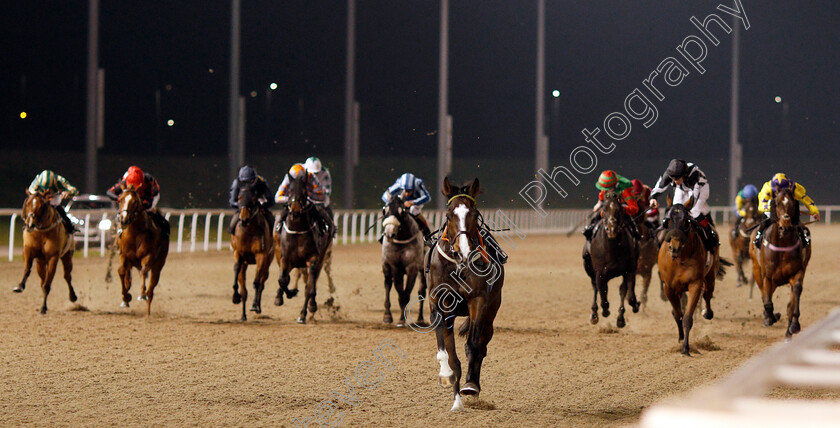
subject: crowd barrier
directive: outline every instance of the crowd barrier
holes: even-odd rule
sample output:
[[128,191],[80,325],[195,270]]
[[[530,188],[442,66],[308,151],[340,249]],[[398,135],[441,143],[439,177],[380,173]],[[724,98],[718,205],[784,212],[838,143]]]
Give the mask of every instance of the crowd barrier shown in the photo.
[[[227,224],[235,211],[219,209],[163,209],[162,211],[171,224],[173,252],[191,252],[229,249],[227,234]],[[564,209],[546,210],[545,218],[534,209],[483,209],[482,213],[488,225],[495,229],[512,229],[498,232],[500,234],[541,234],[564,233],[582,226],[592,210],[586,209]],[[340,245],[375,242],[382,231],[381,214],[380,210],[337,210],[334,215],[334,221],[337,227],[336,244]],[[76,240],[84,258],[97,250],[99,256],[105,256],[113,227],[101,231],[97,226],[105,220],[112,221],[116,213],[110,210],[85,210],[81,234]],[[21,251],[22,222],[20,218],[20,209],[0,209],[0,225],[8,218],[8,236],[0,235],[7,242],[0,242],[0,254],[5,253],[10,261]],[[718,224],[728,224],[736,216],[730,207],[712,207],[712,214]],[[432,226],[440,225],[445,218],[445,210],[424,210],[424,215]],[[840,211],[840,206],[825,206],[821,208],[825,224],[831,224],[832,211]],[[92,219],[97,225],[91,224]]]

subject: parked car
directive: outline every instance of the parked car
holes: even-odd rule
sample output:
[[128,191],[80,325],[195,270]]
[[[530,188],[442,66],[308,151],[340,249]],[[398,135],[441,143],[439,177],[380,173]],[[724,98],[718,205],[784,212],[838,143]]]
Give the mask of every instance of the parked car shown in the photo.
[[[113,223],[112,219],[116,216],[117,207],[116,203],[106,196],[86,194],[82,194],[74,197],[65,206],[65,210],[77,229],[75,234],[77,245],[83,244],[85,231],[85,216],[90,213],[90,223],[88,227],[88,242],[91,243],[99,244],[101,236],[100,231],[105,231],[106,244],[108,243],[113,235]],[[102,214],[103,212],[107,213],[107,218],[103,219]]]

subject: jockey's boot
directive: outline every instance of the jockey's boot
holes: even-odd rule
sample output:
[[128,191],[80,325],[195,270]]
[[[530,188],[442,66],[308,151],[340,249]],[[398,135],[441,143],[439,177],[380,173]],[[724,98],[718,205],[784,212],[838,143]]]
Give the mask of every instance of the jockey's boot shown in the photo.
[[804,226],[800,225],[798,228],[799,235],[800,239],[802,242],[803,247],[808,247],[810,244],[811,239],[810,238],[810,232],[808,228]]
[[762,239],[762,235],[764,231],[772,222],[769,217],[765,217],[765,219],[759,224],[757,234],[756,232],[756,237],[753,243],[756,248],[760,248]]
[[162,232],[162,236],[168,240],[170,233],[170,225],[168,221],[157,209],[150,210],[151,217],[154,223],[159,227]]
[[72,222],[69,218],[63,207],[60,205],[56,205],[55,207],[59,214],[65,227],[69,234],[73,234],[76,230],[76,229]]
[[426,220],[420,212],[418,215],[411,215],[417,223],[420,228],[423,235],[424,241],[425,246],[431,246],[430,235],[431,237],[431,231]]
[[287,205],[284,205],[274,226],[279,232],[281,228],[282,228],[289,213],[289,209]]
[[231,235],[235,234],[236,227],[239,221],[239,210],[237,210],[235,214],[232,217],[229,226],[228,230]]
[[508,255],[505,251],[501,249],[498,243],[488,230],[486,233],[482,235],[485,242],[485,246],[488,250],[489,255],[493,260],[502,265],[506,263],[508,259]]
[[597,221],[599,216],[593,216],[590,223],[586,226],[585,227],[582,233],[586,239],[587,241],[591,241]]

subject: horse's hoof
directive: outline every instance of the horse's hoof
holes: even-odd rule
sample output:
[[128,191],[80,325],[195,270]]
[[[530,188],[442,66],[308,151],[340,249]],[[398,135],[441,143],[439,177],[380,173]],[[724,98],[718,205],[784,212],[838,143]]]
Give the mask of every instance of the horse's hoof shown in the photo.
[[238,293],[234,293],[236,294],[233,294],[232,301],[233,304],[240,304],[241,302],[241,297]]
[[606,318],[607,317],[609,317],[610,313],[611,312],[607,309],[604,309],[602,312],[602,316]]
[[391,314],[385,314],[383,317],[383,323],[389,324],[393,323],[393,319]]
[[294,288],[296,289],[286,289],[285,293],[287,298],[292,298],[296,296],[298,294],[299,290],[300,289]]
[[640,308],[640,303],[638,302],[630,302],[630,304],[632,308],[633,313],[638,313]]
[[47,309],[46,307],[42,307],[40,310],[40,314],[43,315],[45,315],[47,313]]
[[69,300],[72,302],[76,302],[77,300],[77,295],[74,293],[72,293],[71,295],[70,293]]
[[129,303],[125,301],[123,301],[122,303],[121,301],[120,307],[124,308],[128,308],[129,307]]
[[306,319],[303,317],[298,317],[296,321],[299,324],[306,324]]
[[20,293],[24,290],[25,286],[21,284],[13,288],[12,291],[16,293]]
[[708,320],[712,320],[714,316],[714,312],[710,309],[704,309],[702,313],[703,317]]
[[691,355],[688,349],[683,349],[681,352],[681,356],[686,357],[691,357]]
[[396,327],[401,328],[405,327],[405,321],[403,320],[401,320],[396,323]]
[[775,321],[779,321],[781,318],[781,314],[777,312],[777,313],[774,314],[775,318]]
[[243,315],[240,319],[241,322],[243,322],[247,321],[247,317]]
[[253,312],[256,312],[257,314],[261,313],[261,309],[260,307],[256,305],[252,305],[249,310]]
[[139,301],[143,301],[147,300],[147,296],[142,294],[139,296],[138,296],[137,300]]
[[274,304],[276,306],[281,306],[284,304],[284,300],[283,299],[282,294],[278,293],[278,295],[275,299]]
[[468,382],[461,388],[460,393],[462,395],[478,395],[480,391],[480,388],[475,383],[471,382]]
[[800,323],[797,321],[793,321],[789,327],[788,331],[792,334],[795,334],[801,331]]
[[308,305],[307,310],[309,311],[307,312],[313,313],[317,312],[318,308],[317,303],[313,298]]
[[463,411],[464,409],[463,403],[461,399],[460,394],[456,394],[453,404],[452,409],[451,407],[450,412],[456,412]]
[[454,372],[452,375],[446,376],[439,376],[439,381],[441,386],[445,388],[450,388],[454,385],[455,381],[455,377]]
[[625,319],[624,319],[623,315],[617,318],[616,324],[618,328],[624,328],[626,325]]
[[590,317],[590,323],[594,325],[598,323],[599,322],[599,318],[597,314],[596,313],[592,313]]

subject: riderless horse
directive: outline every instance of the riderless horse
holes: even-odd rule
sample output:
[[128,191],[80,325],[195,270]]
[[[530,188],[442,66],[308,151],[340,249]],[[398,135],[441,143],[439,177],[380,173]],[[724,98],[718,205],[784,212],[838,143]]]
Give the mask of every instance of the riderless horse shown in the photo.
[[27,197],[23,205],[22,216],[24,222],[23,243],[24,241],[23,258],[25,267],[23,278],[13,291],[19,293],[24,290],[34,261],[37,261],[37,271],[41,281],[43,300],[40,313],[44,315],[47,311],[47,298],[51,289],[51,285],[56,272],[59,258],[63,264],[64,276],[69,289],[69,301],[74,302],[78,299],[71,283],[71,274],[73,266],[72,259],[75,247],[73,235],[67,230],[56,208],[49,204],[50,195],[30,194],[27,189]]
[[[398,196],[392,196],[383,211],[384,237],[382,247],[382,268],[384,276],[385,297],[383,323],[392,323],[393,319],[390,308],[390,293],[392,284],[398,293],[400,309],[400,317],[396,327],[404,327],[406,320],[406,306],[410,301],[416,278],[420,274],[421,287],[418,293],[422,301],[426,296],[426,278],[422,271],[423,267],[424,246],[422,236],[415,220],[411,217],[404,205],[404,200]],[[416,324],[424,325],[423,314],[423,306],[421,303],[418,320],[413,320]]]
[[744,262],[750,259],[749,248],[752,241],[750,237],[750,232],[760,219],[755,201],[750,199],[746,201],[743,207],[746,215],[736,224],[730,232],[730,243],[738,276],[737,281],[737,288],[749,283],[750,287],[750,297],[752,297],[752,286],[755,282],[755,278],[748,279],[744,272],[743,266]]
[[590,323],[598,324],[597,301],[599,292],[601,299],[602,315],[607,318],[610,313],[607,297],[608,281],[621,275],[620,295],[621,301],[616,326],[622,328],[626,325],[624,304],[629,290],[629,303],[634,313],[638,312],[639,306],[635,293],[635,280],[639,255],[638,245],[628,228],[632,226],[632,220],[626,214],[617,194],[611,191],[605,191],[603,207],[600,212],[601,218],[596,225],[592,238],[584,244],[583,252],[584,268],[590,279],[594,294],[591,310]]
[[[487,345],[493,335],[493,323],[500,305],[504,276],[504,266],[490,257],[484,245],[484,234],[488,233],[482,223],[475,199],[480,190],[478,178],[465,186],[452,186],[448,179],[444,180],[442,193],[448,198],[445,229],[432,250],[428,275],[431,317],[435,326],[438,350],[437,357],[440,364],[439,378],[442,386],[451,387],[454,396],[453,411],[463,409],[461,395],[478,395],[480,391],[480,372],[482,363],[487,351]],[[465,346],[468,363],[465,384],[461,387],[461,364],[456,354],[454,334],[454,319],[457,315],[469,317],[460,327],[459,335],[468,335]]]
[[[155,288],[159,282],[160,273],[166,261],[169,249],[169,242],[168,235],[156,225],[150,214],[143,206],[142,201],[133,186],[128,186],[120,195],[118,200],[119,212],[117,219],[120,227],[116,241],[120,251],[120,262],[118,273],[121,281],[123,298],[122,307],[129,307],[132,297],[129,291],[132,283],[131,269],[136,268],[141,272],[142,280],[141,294],[137,300],[146,300],[147,308],[147,316],[149,316]],[[147,276],[149,280],[148,290],[146,284]]]
[[[664,283],[664,291],[671,304],[673,316],[678,328],[679,339],[682,343],[681,353],[690,356],[689,334],[693,324],[693,316],[702,293],[707,307],[703,310],[703,317],[710,320],[714,317],[710,302],[713,296],[716,278],[721,280],[725,273],[723,266],[731,266],[731,263],[719,257],[719,247],[715,249],[711,258],[707,261],[707,252],[700,236],[699,224],[691,215],[688,208],[679,203],[671,206],[666,214],[668,226],[664,240],[659,250],[658,261],[660,276]],[[687,299],[685,313],[681,300],[687,292]]]
[[316,220],[315,205],[308,199],[308,174],[304,174],[290,180],[288,205],[289,213],[282,224],[278,223],[275,227],[273,236],[275,244],[276,259],[281,271],[275,305],[283,305],[283,294],[290,298],[297,294],[297,289],[292,290],[288,288],[290,281],[290,271],[296,268],[306,269],[305,278],[306,282],[305,299],[297,323],[306,323],[307,311],[314,314],[317,310],[316,293],[316,286],[330,242],[320,252],[316,240],[316,231],[313,229],[318,227]]
[[771,217],[772,223],[762,235],[760,249],[751,244],[749,250],[752,261],[754,277],[761,291],[764,310],[764,326],[770,326],[780,319],[781,313],[775,313],[772,298],[777,287],[783,285],[791,285],[791,295],[787,310],[788,324],[785,334],[787,339],[800,331],[800,299],[803,287],[804,276],[811,256],[811,247],[802,242],[798,230],[800,216],[799,206],[790,190],[781,189],[771,203]]
[[253,284],[255,295],[250,310],[261,314],[261,298],[264,287],[269,274],[269,269],[275,249],[271,241],[271,226],[269,220],[259,207],[257,196],[252,193],[250,188],[246,186],[241,189],[238,197],[239,219],[231,239],[231,246],[235,256],[233,293],[232,302],[236,304],[241,304],[241,321],[247,320],[245,307],[247,299],[246,271],[249,264],[255,265],[256,271]]

